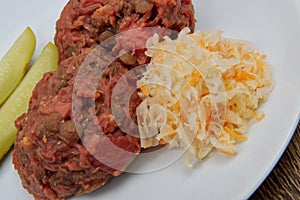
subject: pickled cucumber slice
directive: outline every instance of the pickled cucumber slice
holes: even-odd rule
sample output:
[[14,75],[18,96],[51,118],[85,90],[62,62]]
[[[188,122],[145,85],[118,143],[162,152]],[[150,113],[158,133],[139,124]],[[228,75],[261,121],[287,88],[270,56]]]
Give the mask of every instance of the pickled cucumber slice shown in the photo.
[[26,72],[27,66],[31,59],[35,49],[36,44],[36,40],[34,34],[31,29],[27,27],[24,32],[20,35],[12,46],[0,61],[0,104],[1,106],[17,86],[20,82],[24,76]]
[[42,78],[44,73],[51,71],[56,70],[58,66],[58,54],[56,46],[52,43],[48,43],[44,48],[42,52],[27,73],[22,81],[0,109],[0,159],[4,156],[13,144],[15,140],[17,131],[14,122],[18,116],[28,111],[28,105],[34,88],[38,81]]

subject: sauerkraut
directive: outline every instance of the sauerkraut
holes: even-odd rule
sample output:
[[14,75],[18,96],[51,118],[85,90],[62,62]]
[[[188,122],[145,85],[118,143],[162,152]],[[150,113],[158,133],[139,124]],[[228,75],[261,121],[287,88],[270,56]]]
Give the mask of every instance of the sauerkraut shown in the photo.
[[142,147],[147,148],[162,144],[167,144],[171,147],[188,148],[185,159],[185,164],[190,167],[194,166],[196,162],[200,161],[214,149],[233,156],[237,151],[236,143],[247,139],[245,134],[253,123],[260,120],[264,117],[264,113],[259,109],[261,104],[266,100],[272,87],[271,70],[270,64],[265,61],[266,55],[259,52],[252,43],[223,37],[221,31],[215,30],[205,33],[198,31],[191,34],[189,29],[185,27],[175,41],[167,37],[161,43],[157,34],[148,40],[146,54],[152,59],[142,77],[137,84],[141,91],[139,94],[143,101],[138,107],[136,112]]

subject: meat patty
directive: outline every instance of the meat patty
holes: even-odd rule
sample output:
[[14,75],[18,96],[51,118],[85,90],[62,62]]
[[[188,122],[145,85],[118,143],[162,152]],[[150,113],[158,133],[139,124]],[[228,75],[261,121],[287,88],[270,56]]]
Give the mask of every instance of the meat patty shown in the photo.
[[179,31],[184,27],[189,27],[193,31],[195,22],[193,6],[191,0],[71,0],[66,6],[63,11],[60,18],[57,23],[57,32],[55,39],[60,55],[60,61],[75,54],[79,54],[82,49],[93,47],[114,34],[134,28],[151,27],[157,26]]
[[[55,41],[59,51],[59,69],[55,72],[47,73],[34,89],[28,112],[19,117],[15,122],[18,132],[13,154],[13,163],[22,181],[23,186],[37,199],[63,199],[67,197],[92,191],[103,185],[111,178],[123,172],[141,150],[138,133],[129,127],[129,132],[124,132],[119,128],[111,109],[111,101],[113,89],[120,79],[126,74],[126,79],[121,83],[124,89],[134,86],[137,77],[128,73],[130,69],[139,64],[149,62],[141,49],[123,55],[116,60],[106,47],[91,51],[99,44],[108,44],[103,41],[115,34],[134,28],[150,26],[164,27],[179,31],[186,26],[194,28],[193,7],[190,0],[92,0],[70,0],[65,7],[57,24],[57,30]],[[141,101],[135,92],[131,98],[128,118],[135,120],[135,109]],[[119,51],[121,46],[126,47],[126,41],[121,38],[115,38],[112,43],[108,43],[113,51]],[[78,70],[85,64],[85,71]],[[95,88],[89,87],[96,84]]]
[[[16,125],[19,130],[15,144],[13,156],[13,162],[22,180],[23,186],[37,199],[62,199],[68,196],[89,192],[105,184],[111,177],[119,175],[134,158],[134,157],[140,150],[140,143],[138,137],[131,136],[124,133],[117,128],[109,109],[110,105],[106,98],[109,92],[104,95],[99,96],[95,99],[97,103],[96,114],[104,134],[94,128],[89,114],[92,99],[88,97],[92,93],[79,94],[80,101],[76,102],[77,109],[83,109],[82,117],[76,115],[77,121],[80,120],[80,127],[83,131],[79,132],[72,114],[72,96],[74,79],[77,67],[81,64],[86,55],[78,55],[65,60],[60,63],[60,68],[55,73],[47,73],[41,81],[37,84],[32,96],[28,113],[24,114],[16,121]],[[112,88],[118,78],[129,70],[118,62],[113,62],[105,72],[108,76],[103,78],[98,82],[105,88]],[[125,157],[120,157],[117,152],[113,152],[107,153],[108,150],[106,138],[108,138],[112,143],[128,152],[133,152]],[[107,160],[112,162],[112,164],[100,162],[102,160]],[[113,166],[116,161],[119,167],[113,168],[109,166]],[[96,151],[91,150],[88,146],[92,146]]]

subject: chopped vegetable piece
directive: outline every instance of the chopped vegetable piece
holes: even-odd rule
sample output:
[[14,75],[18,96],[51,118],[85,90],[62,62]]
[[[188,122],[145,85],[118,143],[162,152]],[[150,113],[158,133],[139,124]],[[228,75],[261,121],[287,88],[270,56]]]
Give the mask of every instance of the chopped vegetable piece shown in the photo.
[[0,105],[2,105],[9,96],[18,85],[24,76],[26,72],[27,66],[31,59],[35,49],[36,44],[36,40],[34,34],[28,26],[23,33],[19,36],[13,45],[4,56],[0,61]]
[[45,73],[51,71],[56,70],[58,66],[58,54],[56,46],[52,43],[48,43],[48,45],[44,48],[42,52],[28,72],[22,81],[16,89],[8,99],[3,105],[0,110],[0,159],[5,155],[12,145],[16,137],[17,130],[14,124],[15,119],[23,113],[27,111],[30,98],[31,98],[32,92],[35,86]]

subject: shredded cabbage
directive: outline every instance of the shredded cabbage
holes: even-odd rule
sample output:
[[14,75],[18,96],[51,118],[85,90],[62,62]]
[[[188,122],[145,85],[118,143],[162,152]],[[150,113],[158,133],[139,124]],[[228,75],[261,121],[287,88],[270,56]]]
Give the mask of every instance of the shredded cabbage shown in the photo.
[[148,40],[146,53],[151,59],[142,78],[138,82],[138,87],[142,90],[139,94],[143,101],[138,107],[136,113],[143,149],[162,144],[167,144],[171,147],[189,147],[185,158],[185,165],[191,167],[208,155],[212,150],[216,149],[226,154],[231,155],[235,154],[237,150],[236,144],[240,141],[247,140],[245,134],[253,123],[262,119],[264,115],[259,108],[266,99],[272,87],[271,70],[270,64],[265,61],[266,55],[259,52],[252,43],[233,39],[224,38],[221,31],[217,30],[205,33],[198,31],[191,34],[189,28],[184,28],[175,41],[166,36],[164,41],[160,42],[157,34]]

